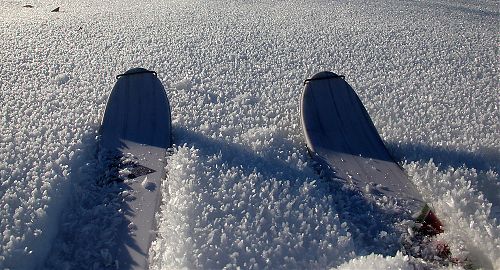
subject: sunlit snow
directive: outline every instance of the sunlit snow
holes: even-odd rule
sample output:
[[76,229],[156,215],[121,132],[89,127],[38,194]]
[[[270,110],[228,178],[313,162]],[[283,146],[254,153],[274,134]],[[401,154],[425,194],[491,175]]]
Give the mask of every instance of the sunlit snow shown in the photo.
[[[115,76],[135,66],[155,70],[166,89],[172,108],[174,148],[169,150],[162,190],[162,206],[157,216],[159,234],[150,251],[150,269],[262,269],[412,269],[442,267],[401,253],[400,236],[404,223],[389,229],[383,215],[366,217],[348,189],[333,185],[319,175],[306,151],[299,120],[299,101],[303,80],[324,69],[343,74],[360,96],[382,137],[446,226],[439,240],[449,244],[452,254],[488,269],[500,269],[500,115],[498,33],[500,13],[498,0],[464,1],[441,0],[399,1],[320,0],[314,1],[205,1],[187,0],[153,1],[38,0],[32,2],[0,1],[0,268],[21,269],[101,269],[113,263],[112,253],[116,224],[122,221],[118,202],[134,195],[124,192],[119,194],[110,186],[96,185],[104,176],[105,155],[99,154],[97,132],[107,98],[116,80]],[[60,5],[59,13],[49,12]]]

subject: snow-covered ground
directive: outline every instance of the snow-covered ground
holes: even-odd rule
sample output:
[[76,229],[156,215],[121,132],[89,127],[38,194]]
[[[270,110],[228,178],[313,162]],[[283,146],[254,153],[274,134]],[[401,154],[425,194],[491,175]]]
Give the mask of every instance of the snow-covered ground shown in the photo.
[[[318,177],[307,154],[299,123],[298,105],[303,81],[317,71],[330,70],[343,75],[361,97],[380,133],[444,223],[446,232],[438,237],[449,244],[454,256],[472,258],[486,269],[500,268],[500,186],[499,1],[408,0],[342,1],[198,1],[182,0],[160,1],[35,0],[30,3],[12,0],[0,2],[0,268],[18,269],[46,268],[51,269],[104,268],[109,262],[117,198],[94,186],[100,167],[96,149],[96,135],[107,97],[118,74],[137,66],[157,71],[171,99],[175,146],[168,158],[157,239],[151,250],[151,269],[285,268],[402,269],[438,266],[400,254],[398,229],[386,228],[380,217],[367,218],[344,192]],[[61,5],[60,13],[48,12]],[[31,3],[35,8],[21,7]]]

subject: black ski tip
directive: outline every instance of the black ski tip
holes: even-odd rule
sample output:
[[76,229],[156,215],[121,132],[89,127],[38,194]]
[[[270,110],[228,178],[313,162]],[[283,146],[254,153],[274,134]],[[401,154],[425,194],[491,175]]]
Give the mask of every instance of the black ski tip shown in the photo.
[[323,71],[318,73],[317,73],[312,77],[310,79],[306,79],[304,82],[304,85],[309,82],[312,81],[320,80],[333,79],[343,79],[346,77],[329,71]]
[[58,7],[54,9],[50,12],[59,12],[60,11],[60,7]]
[[22,6],[25,8],[34,8],[34,6],[29,4]]
[[151,71],[143,68],[139,68],[133,68],[129,70],[122,74],[117,75],[116,78],[117,79],[118,79],[123,76],[125,76],[137,74],[151,73],[152,74],[155,76],[157,76],[157,73],[155,71]]

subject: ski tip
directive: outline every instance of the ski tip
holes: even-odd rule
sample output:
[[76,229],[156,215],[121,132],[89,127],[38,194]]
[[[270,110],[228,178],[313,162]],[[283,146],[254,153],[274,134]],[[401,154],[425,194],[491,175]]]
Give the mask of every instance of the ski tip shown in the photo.
[[157,76],[157,73],[154,71],[148,70],[143,68],[137,67],[138,68],[134,68],[130,69],[124,73],[116,76],[116,79],[118,79],[121,77],[131,75],[139,74],[150,73],[154,75],[155,76]]
[[311,81],[321,80],[334,79],[343,79],[346,77],[329,71],[323,71],[318,73],[317,73],[312,77],[308,79],[304,80],[304,85],[307,83]]

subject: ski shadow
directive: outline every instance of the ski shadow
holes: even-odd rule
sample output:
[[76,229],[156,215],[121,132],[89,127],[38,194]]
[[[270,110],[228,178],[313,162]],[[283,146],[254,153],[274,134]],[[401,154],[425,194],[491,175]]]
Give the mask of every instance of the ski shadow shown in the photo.
[[83,135],[81,144],[71,160],[71,175],[69,179],[70,190],[67,205],[61,216],[59,230],[43,269],[60,269],[64,268],[79,269],[95,268],[102,269],[130,269],[134,267],[134,260],[126,253],[122,252],[127,246],[140,252],[140,248],[130,234],[128,226],[125,222],[125,215],[130,215],[133,211],[128,207],[121,194],[125,188],[119,183],[104,184],[99,180],[106,176],[110,159],[101,153],[97,132],[88,132]]
[[[408,142],[402,143],[394,143],[390,142],[386,144],[394,158],[399,161],[404,160],[411,162],[427,162],[431,160],[438,166],[438,169],[443,171],[450,167],[455,168],[464,167],[468,169],[474,169],[479,172],[485,172],[490,170],[500,175],[500,153],[499,149],[485,147],[475,152],[471,152],[467,151],[436,146],[431,146],[418,143],[412,143]],[[500,191],[499,193],[500,184],[490,181],[486,178],[478,176],[476,185],[479,190],[492,205],[492,216],[500,219]]]
[[[353,240],[353,244],[357,255],[368,255],[372,253],[394,256],[401,247],[400,240],[402,232],[406,232],[407,228],[401,228],[393,225],[404,219],[410,219],[399,212],[381,208],[377,204],[366,199],[360,191],[351,188],[340,181],[333,180],[333,175],[328,172],[332,170],[310,160],[307,161],[316,165],[308,165],[309,172],[302,170],[274,155],[263,156],[252,151],[239,144],[220,139],[216,139],[179,127],[174,127],[174,140],[177,145],[187,144],[198,149],[201,156],[222,155],[228,166],[236,167],[248,175],[257,172],[263,176],[264,181],[271,179],[281,179],[293,181],[290,193],[299,195],[299,190],[303,182],[299,179],[314,178],[321,178],[317,182],[318,190],[310,194],[318,198],[312,202],[321,203],[323,198],[333,196],[333,205],[329,205],[337,212],[341,224],[344,223]],[[281,142],[285,149],[294,149],[293,142]],[[348,258],[336,258],[331,261],[338,265]],[[319,234],[311,237],[320,241],[323,235]],[[322,176],[318,177],[313,171],[314,169]],[[239,213],[225,213],[234,214],[237,218]],[[303,149],[304,153],[307,151],[305,145]],[[209,185],[214,187],[214,182]],[[305,217],[308,214],[304,212]]]
[[[316,155],[310,158],[315,161],[314,168],[320,176],[328,194],[332,194],[337,198],[335,201],[335,208],[339,216],[340,222],[345,222],[352,236],[356,249],[356,256],[365,256],[371,254],[380,254],[384,256],[393,256],[401,249],[403,242],[401,240],[407,238],[408,222],[414,220],[410,213],[404,209],[399,209],[388,207],[383,207],[356,187],[348,184],[346,179],[340,178],[335,170],[324,160]],[[370,193],[377,199],[385,195],[374,190],[373,189]]]
[[241,170],[246,174],[250,174],[260,167],[265,167],[265,170],[257,171],[264,176],[273,176],[278,178],[283,177],[290,178],[304,173],[281,159],[273,158],[263,155],[259,155],[254,152],[248,150],[245,146],[222,139],[215,139],[189,130],[181,127],[173,127],[174,140],[177,145],[187,144],[187,145],[196,147],[202,156],[208,156],[221,154],[225,159],[229,167],[236,167]]
[[411,143],[407,142],[403,143],[394,143],[390,142],[385,144],[391,151],[396,160],[419,161],[427,161],[432,160],[441,168],[452,167],[457,168],[463,166],[481,171],[492,170],[498,172],[500,171],[500,151],[497,149],[485,147],[478,151],[472,152],[455,149],[451,149],[443,147],[426,145],[418,143]]

